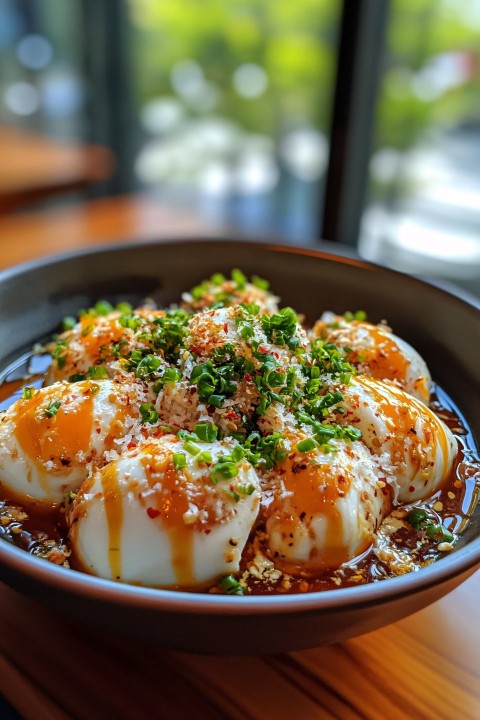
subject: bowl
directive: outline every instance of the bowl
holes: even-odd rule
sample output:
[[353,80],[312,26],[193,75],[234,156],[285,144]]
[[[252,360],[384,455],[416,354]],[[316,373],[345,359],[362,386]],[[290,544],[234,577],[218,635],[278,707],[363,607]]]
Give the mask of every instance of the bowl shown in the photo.
[[[339,312],[363,309],[375,323],[384,318],[425,357],[433,376],[459,405],[476,437],[480,437],[479,388],[480,306],[416,279],[347,256],[250,242],[211,240],[192,240],[103,247],[35,262],[0,273],[0,369],[58,327],[63,317],[100,299],[137,301],[148,296],[164,304],[177,300],[180,293],[216,271],[228,273],[232,267],[267,278],[284,303],[298,308],[312,322],[327,307]],[[68,616],[120,635],[126,635],[153,642],[164,648],[203,653],[258,653],[288,651],[341,641],[395,621],[441,598],[473,573],[480,560],[480,507],[454,551],[419,572],[362,586],[301,595],[241,597],[208,595],[127,586],[54,566],[4,542],[0,542],[0,578],[14,588]]]

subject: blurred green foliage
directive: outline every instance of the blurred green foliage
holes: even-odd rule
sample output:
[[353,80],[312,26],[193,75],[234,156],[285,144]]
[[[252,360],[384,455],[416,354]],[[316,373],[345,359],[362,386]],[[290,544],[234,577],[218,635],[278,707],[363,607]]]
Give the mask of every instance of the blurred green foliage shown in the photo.
[[[297,124],[312,124],[328,135],[335,75],[338,30],[342,3],[337,0],[156,0],[128,0],[136,33],[137,92],[140,105],[159,96],[174,95],[169,74],[178,61],[193,59],[200,64],[208,81],[218,89],[218,101],[213,110],[215,115],[233,119],[246,129],[276,137]],[[479,120],[479,93],[480,3],[476,0],[392,0],[382,81],[379,97],[375,141],[377,147],[409,148],[429,126],[447,126],[464,119]],[[468,78],[437,93],[421,92],[421,83],[428,85],[429,74],[424,71],[442,53],[464,53],[465,63],[470,63]],[[250,99],[239,96],[232,83],[232,74],[243,63],[256,63],[266,70],[269,85],[261,96]]]
[[[172,94],[170,72],[175,63],[187,59],[194,59],[201,65],[207,80],[215,84],[221,92],[215,114],[235,120],[247,130],[275,135],[293,124],[311,122],[326,132],[328,128],[333,95],[338,23],[341,3],[337,0],[296,0],[292,2],[277,0],[130,0],[131,12],[137,32],[135,53],[138,70],[138,92],[140,104],[159,95]],[[242,98],[232,84],[232,73],[243,63],[255,63],[264,68],[268,77],[268,87],[260,97],[252,99]]]

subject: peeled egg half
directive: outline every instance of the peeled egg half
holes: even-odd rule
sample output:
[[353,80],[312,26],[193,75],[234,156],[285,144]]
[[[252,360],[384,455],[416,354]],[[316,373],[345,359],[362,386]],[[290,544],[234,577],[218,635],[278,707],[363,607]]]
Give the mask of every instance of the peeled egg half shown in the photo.
[[78,488],[87,475],[89,463],[103,462],[103,452],[114,448],[114,439],[125,435],[127,418],[137,416],[139,404],[145,401],[145,391],[140,384],[124,384],[106,380],[100,382],[58,383],[34,392],[31,397],[19,399],[0,419],[0,483],[8,495],[19,501],[55,504],[62,501],[65,493]]
[[439,488],[449,475],[458,450],[456,441],[448,427],[422,402],[390,383],[359,376],[352,379],[352,384],[340,387],[345,399],[341,404],[346,412],[338,421],[351,424],[362,432],[362,440],[373,453],[384,456],[393,469],[397,488],[397,499],[401,502],[410,502],[427,498]]
[[294,449],[303,436],[299,435],[291,441],[293,449],[282,463],[274,468],[266,494],[269,499],[265,514],[268,552],[275,565],[292,574],[314,574],[325,569],[335,569],[363,552],[372,544],[375,533],[391,506],[391,493],[377,461],[361,442],[332,441],[334,452],[325,452],[319,447],[304,453]]
[[[199,443],[200,451],[209,455],[191,455],[176,436],[169,435],[148,441],[100,470],[82,485],[69,517],[71,541],[78,559],[84,569],[97,576],[141,585],[192,589],[203,586],[223,575],[238,571],[242,552],[257,515],[260,501],[259,481],[253,467],[245,460],[234,463],[237,475],[225,480],[212,469],[221,457],[229,455],[233,446],[227,442]],[[208,464],[201,460],[209,457]]]
[[427,365],[419,353],[406,342],[392,333],[386,326],[376,325],[362,321],[347,321],[341,316],[328,317],[324,320],[318,320],[312,331],[313,337],[319,337],[335,345],[345,352],[347,358],[361,373],[376,379],[395,381],[402,389],[426,403],[429,401],[432,381]]
[[111,376],[115,373],[112,367],[119,357],[125,357],[134,350],[141,350],[148,348],[148,344],[142,337],[143,331],[153,328],[155,318],[164,317],[166,312],[142,308],[134,311],[134,328],[124,325],[120,311],[113,311],[103,316],[82,315],[73,329],[65,332],[59,336],[56,343],[51,346],[53,361],[46,378],[45,385],[61,380],[68,380],[71,376],[85,374],[92,368],[96,368]]

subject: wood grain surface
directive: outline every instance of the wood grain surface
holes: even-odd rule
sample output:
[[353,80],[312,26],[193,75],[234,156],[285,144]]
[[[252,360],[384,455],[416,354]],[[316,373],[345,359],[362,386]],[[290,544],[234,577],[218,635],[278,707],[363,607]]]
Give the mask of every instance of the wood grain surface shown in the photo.
[[110,177],[114,168],[113,154],[106,148],[93,145],[85,145],[54,141],[43,135],[23,131],[12,127],[0,126],[0,154],[1,162],[0,185],[0,211],[12,210],[30,203],[75,190]]
[[0,691],[27,720],[99,720],[106,718],[149,720],[155,718],[209,720],[322,720],[327,718],[380,720],[391,719],[476,720],[480,717],[480,627],[478,621],[478,599],[480,592],[480,574],[476,574],[453,593],[426,609],[398,623],[338,645],[281,655],[255,656],[197,656],[164,651],[155,647],[108,636],[67,620],[0,585]]
[[[480,576],[478,572],[450,595],[426,609],[398,623],[338,645],[282,655],[203,657],[163,651],[159,648],[103,635],[78,622],[74,624],[0,584],[0,690],[26,720],[153,720],[323,720],[327,718],[377,720],[391,719],[428,720],[478,720],[480,714]],[[42,255],[119,239],[147,239],[209,231],[196,218],[174,213],[143,198],[116,198],[53,213],[37,213],[0,219],[0,263],[4,266]]]
[[184,211],[175,211],[150,198],[139,196],[128,196],[97,200],[56,210],[29,212],[0,216],[0,267],[6,267],[39,257],[72,251],[79,248],[115,242],[144,241],[170,237],[212,233],[212,229],[207,223]]

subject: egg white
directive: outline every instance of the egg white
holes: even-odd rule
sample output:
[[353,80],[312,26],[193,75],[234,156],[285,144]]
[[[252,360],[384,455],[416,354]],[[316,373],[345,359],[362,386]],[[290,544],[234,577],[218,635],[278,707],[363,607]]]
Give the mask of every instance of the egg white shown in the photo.
[[422,402],[398,388],[395,384],[364,377],[352,378],[352,384],[340,387],[345,399],[341,404],[346,413],[338,418],[340,422],[351,424],[362,432],[362,440],[371,451],[381,457],[385,463],[393,468],[396,488],[396,499],[403,503],[425,499],[436,491],[448,477],[458,450],[457,442],[448,427]]
[[378,379],[395,381],[402,389],[426,403],[429,401],[432,383],[430,372],[424,360],[416,350],[404,340],[392,333],[388,327],[363,321],[347,321],[342,317],[326,313],[314,326],[311,333],[313,338],[319,337],[339,347],[357,368],[360,373]]
[[304,454],[296,449],[297,441],[305,436],[299,435],[292,440],[292,449],[285,461],[273,470],[267,489],[266,530],[268,553],[276,565],[294,574],[316,573],[325,569],[334,569],[363,552],[372,544],[376,530],[391,507],[391,493],[377,461],[361,442],[331,441],[333,451],[327,452],[318,447]]
[[143,326],[148,330],[156,318],[165,316],[165,312],[146,308],[139,308],[132,313],[142,323],[137,332],[121,324],[121,312],[113,311],[105,315],[96,316],[84,314],[72,329],[59,335],[56,342],[51,344],[51,351],[53,355],[53,360],[45,379],[45,386],[57,381],[66,380],[75,375],[87,373],[91,368],[98,368],[105,371],[111,378],[121,366],[111,350],[117,343],[121,342],[120,350],[123,357],[135,350],[145,350],[149,345],[140,337]]
[[[69,516],[71,542],[77,557],[83,568],[95,575],[124,582],[159,587],[194,588],[203,586],[223,575],[238,571],[243,549],[258,513],[260,498],[258,477],[250,464],[244,460],[238,462],[238,475],[230,480],[212,480],[211,470],[183,449],[183,443],[175,436],[169,435],[145,443],[99,471],[83,484]],[[210,451],[213,463],[222,455],[229,455],[232,443],[217,441],[213,443],[198,443],[202,451]],[[172,458],[175,453],[185,454],[187,467],[175,469]]]
[[[103,453],[114,446],[112,441],[126,434],[128,421],[137,416],[139,404],[147,399],[143,386],[105,380],[100,382],[86,381],[75,383],[60,382],[36,391],[31,399],[19,399],[0,418],[0,484],[7,495],[20,502],[30,503],[34,501],[47,504],[56,504],[62,501],[65,493],[78,488],[87,475],[91,464],[103,463]],[[55,401],[60,403],[57,413],[49,417],[46,411]]]

